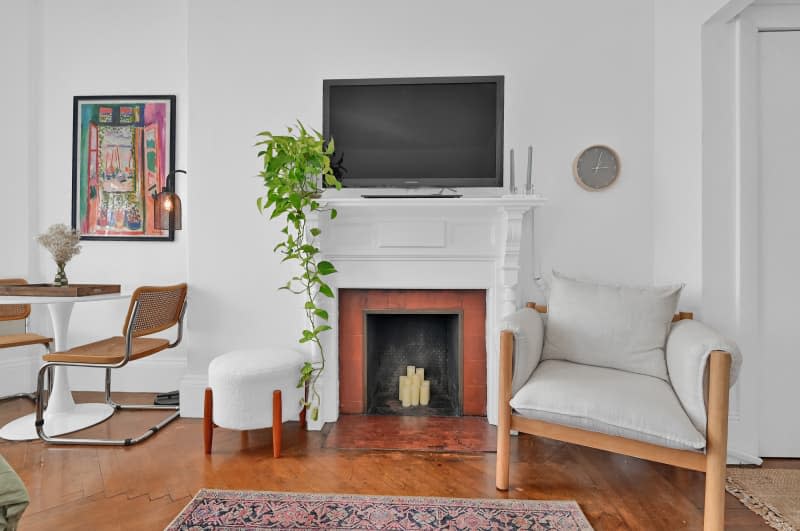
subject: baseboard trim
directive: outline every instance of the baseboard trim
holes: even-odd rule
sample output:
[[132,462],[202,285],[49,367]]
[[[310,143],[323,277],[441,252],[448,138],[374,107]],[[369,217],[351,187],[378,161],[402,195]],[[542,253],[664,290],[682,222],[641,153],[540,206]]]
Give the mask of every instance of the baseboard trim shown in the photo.
[[206,374],[185,374],[181,380],[179,385],[180,393],[181,417],[188,418],[202,418],[203,414],[203,396],[205,388],[208,386],[208,379]]
[[763,460],[759,457],[734,449],[728,448],[728,464],[747,465],[752,465],[761,466]]

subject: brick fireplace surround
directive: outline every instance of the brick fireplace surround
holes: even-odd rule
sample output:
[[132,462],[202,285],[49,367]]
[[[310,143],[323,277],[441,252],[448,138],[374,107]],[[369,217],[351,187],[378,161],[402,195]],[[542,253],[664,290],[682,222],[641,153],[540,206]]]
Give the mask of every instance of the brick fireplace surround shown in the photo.
[[366,412],[365,387],[364,311],[399,310],[407,312],[422,311],[463,311],[463,415],[486,416],[487,373],[485,325],[486,317],[486,290],[446,290],[340,289],[339,294],[339,405],[340,413],[360,414]]

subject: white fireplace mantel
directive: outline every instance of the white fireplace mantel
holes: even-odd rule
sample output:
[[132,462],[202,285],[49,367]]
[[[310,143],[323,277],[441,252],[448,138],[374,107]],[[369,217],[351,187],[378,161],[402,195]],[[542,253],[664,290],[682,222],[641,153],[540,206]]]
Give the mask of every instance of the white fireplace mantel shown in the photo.
[[[519,278],[524,263],[533,261],[533,238],[523,238],[523,233],[532,234],[533,210],[546,203],[546,199],[537,195],[447,198],[386,198],[372,199],[327,193],[320,201],[324,208],[336,208],[338,215],[333,221],[324,212],[310,222],[323,229],[318,241],[323,257],[336,265],[337,273],[326,278],[336,294],[342,288],[379,289],[486,289],[487,415],[489,422],[496,424],[497,410],[498,332],[502,317],[516,310],[523,302],[521,296],[523,283],[532,284],[533,278]],[[320,421],[315,427],[321,429],[322,423],[336,421],[339,413],[338,380],[339,375],[338,300],[321,297],[318,303],[327,310],[333,330],[322,336],[327,362],[326,370],[318,385],[322,395]]]

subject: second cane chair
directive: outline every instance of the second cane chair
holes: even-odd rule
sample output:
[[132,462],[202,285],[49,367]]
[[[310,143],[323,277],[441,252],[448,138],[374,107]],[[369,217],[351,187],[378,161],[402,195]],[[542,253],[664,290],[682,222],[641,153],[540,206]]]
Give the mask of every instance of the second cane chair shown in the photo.
[[[31,306],[27,304],[1,304],[0,309],[0,322],[16,325],[9,333],[3,332],[0,336],[0,349],[23,347],[42,344],[49,353],[52,342],[52,338],[29,332],[28,327],[28,321],[31,311]],[[0,396],[0,400],[19,398],[37,399],[37,393],[22,393]],[[0,279],[0,285],[23,285],[28,283],[25,279],[10,279]]]
[[[111,398],[111,371],[125,366],[130,362],[147,357],[169,348],[173,348],[181,342],[186,304],[187,284],[158,287],[140,287],[132,294],[128,312],[122,330],[123,335],[109,338],[73,348],[67,351],[50,353],[43,357],[45,363],[38,373],[37,386],[38,392],[42,392],[45,372],[50,368],[56,366],[105,368],[105,402],[116,410],[128,409],[139,410],[173,410],[169,416],[137,437],[121,439],[99,439],[51,437],[45,434],[44,409],[41,402],[37,403],[36,426],[39,437],[49,443],[129,446],[147,439],[179,416],[179,406],[160,406],[149,404],[117,404]],[[177,326],[177,338],[172,343],[168,339],[145,337]]]

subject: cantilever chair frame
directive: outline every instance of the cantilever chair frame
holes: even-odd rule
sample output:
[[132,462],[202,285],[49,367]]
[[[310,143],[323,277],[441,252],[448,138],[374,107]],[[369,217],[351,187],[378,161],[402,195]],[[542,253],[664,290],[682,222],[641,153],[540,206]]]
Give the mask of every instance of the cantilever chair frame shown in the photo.
[[[4,315],[0,315],[0,321],[15,321],[24,320],[24,333],[26,336],[29,332],[29,317],[31,312],[31,308],[29,304],[15,304],[12,306],[19,306],[24,309],[16,314]],[[48,353],[52,352],[52,338],[42,338],[42,341],[26,342],[15,345],[10,345],[2,348],[10,348],[26,346],[31,346],[37,344],[43,345]],[[0,401],[21,398],[29,399],[37,402],[39,394],[35,391],[30,393],[18,393],[0,397]],[[27,280],[20,278],[8,279],[0,279],[0,284],[10,285],[9,284],[17,285],[27,284]],[[52,371],[48,371],[48,385],[52,387]],[[49,340],[44,343],[44,339]]]
[[[76,367],[105,368],[105,402],[116,411],[123,410],[166,410],[174,412],[155,425],[149,428],[142,434],[134,438],[118,439],[101,439],[79,438],[51,437],[44,432],[44,408],[41,401],[37,401],[35,426],[39,437],[47,443],[78,445],[130,446],[146,440],[180,416],[180,406],[162,406],[150,404],[119,404],[113,401],[111,394],[111,370],[123,367],[129,363],[133,350],[134,328],[140,309],[140,302],[136,299],[129,315],[125,337],[125,346],[123,359],[116,363],[111,364],[55,361],[46,363],[40,368],[37,378],[37,392],[42,392],[45,372],[56,366]],[[183,321],[187,305],[184,293],[184,298],[177,322],[178,328],[176,339],[164,349],[174,348],[181,342],[183,335]]]
[[[514,333],[510,330],[503,330],[500,337],[499,396],[498,436],[496,470],[496,489],[504,491],[509,489],[510,457],[509,452],[511,430],[671,465],[705,473],[704,531],[724,531],[729,392],[730,373],[732,357],[728,351],[712,350],[708,364],[707,424],[705,453],[664,447],[631,439],[580,429],[528,418],[513,413],[509,403],[512,397],[512,364],[514,348]],[[547,313],[547,306],[528,302],[527,307],[542,313]],[[674,316],[673,322],[694,317],[691,312],[680,312]]]

